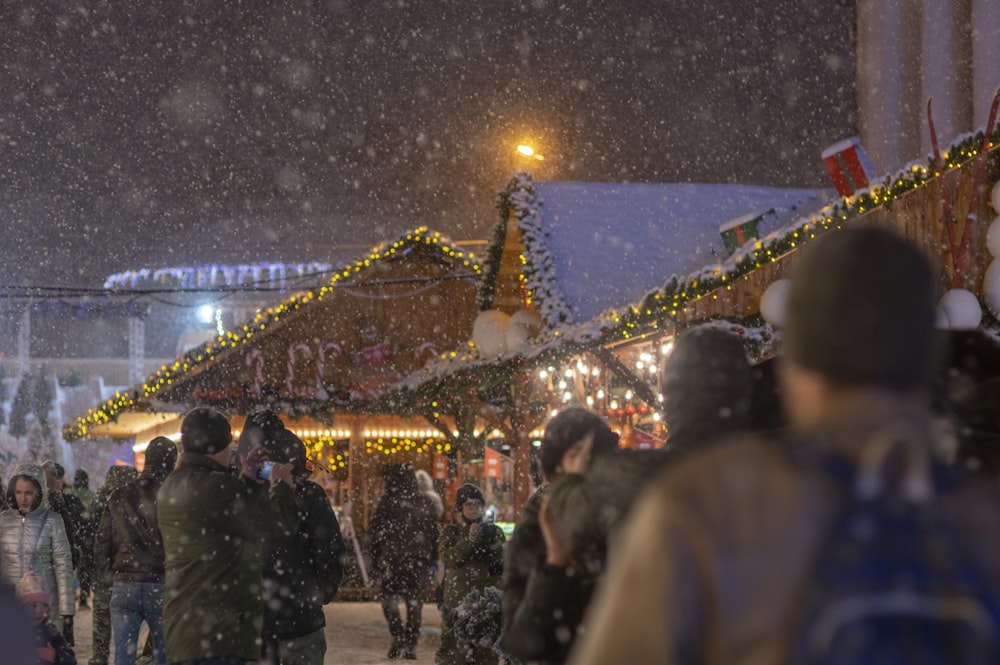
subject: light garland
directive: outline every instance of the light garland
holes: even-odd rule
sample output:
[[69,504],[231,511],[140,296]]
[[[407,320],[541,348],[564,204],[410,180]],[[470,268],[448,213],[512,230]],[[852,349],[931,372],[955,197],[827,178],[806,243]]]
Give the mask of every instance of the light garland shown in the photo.
[[366,453],[389,455],[404,452],[413,452],[417,454],[423,454],[431,449],[438,454],[443,454],[451,451],[451,444],[436,437],[430,437],[418,439],[414,439],[407,437],[378,437],[365,442]]
[[[287,316],[303,307],[322,300],[337,287],[340,282],[357,275],[373,265],[415,248],[421,248],[439,252],[479,275],[482,271],[474,254],[453,248],[450,240],[438,232],[430,233],[426,227],[420,227],[391,243],[383,243],[373,248],[367,257],[359,260],[335,273],[328,284],[293,296],[277,306],[260,311],[252,321],[233,331],[227,331],[218,337],[217,341],[192,350],[169,365],[164,365],[154,374],[146,379],[141,388],[128,393],[116,392],[114,396],[103,404],[91,410],[63,430],[63,436],[68,442],[86,437],[91,430],[109,422],[123,410],[137,408],[140,400],[145,402],[195,368],[214,361],[219,354],[249,343],[256,334],[263,333],[269,325],[277,324]],[[288,401],[293,411],[304,414],[321,406],[317,401],[300,398]]]
[[229,287],[248,285],[259,285],[265,281],[273,287],[285,288],[285,282],[289,275],[300,278],[316,274],[329,273],[334,269],[333,264],[318,262],[292,263],[273,262],[262,262],[258,263],[233,265],[212,264],[196,266],[149,268],[119,272],[107,277],[104,283],[104,289],[135,288],[141,284],[152,283],[175,286],[179,288],[192,290],[224,286]]

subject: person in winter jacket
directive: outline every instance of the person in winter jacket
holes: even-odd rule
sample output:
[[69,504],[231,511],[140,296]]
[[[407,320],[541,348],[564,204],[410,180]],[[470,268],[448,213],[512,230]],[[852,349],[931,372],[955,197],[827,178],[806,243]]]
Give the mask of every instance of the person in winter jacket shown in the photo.
[[[80,574],[82,554],[82,540],[89,515],[81,501],[74,495],[64,491],[65,468],[60,464],[52,460],[47,460],[41,464],[45,472],[48,485],[48,495],[50,509],[58,513],[63,518],[71,548],[74,573],[75,578]],[[72,621],[66,626],[64,631],[70,646],[74,645]]]
[[[40,578],[31,572],[29,572],[18,581],[16,588],[18,598],[27,608],[34,622],[34,629],[37,663],[41,665],[76,665],[77,659],[71,646],[56,628],[49,622],[50,598]],[[7,645],[4,646],[6,656],[11,657],[6,651]]]
[[165,577],[164,632],[169,663],[258,661],[261,655],[262,615],[262,543],[266,538],[288,536],[296,532],[299,522],[290,464],[274,463],[268,482],[258,477],[267,453],[259,444],[242,457],[238,476],[229,467],[232,436],[230,425],[223,415],[210,408],[198,407],[185,414],[181,427],[181,454],[177,465],[158,491],[157,517],[165,551]]
[[483,665],[497,662],[497,655],[491,648],[479,647],[468,649],[457,642],[454,627],[461,603],[470,592],[491,586],[499,587],[503,572],[503,547],[505,536],[498,526],[484,520],[485,500],[481,491],[475,485],[465,484],[458,488],[455,501],[456,522],[442,526],[439,544],[439,550],[445,566],[442,615],[441,644],[436,656],[436,662],[440,665]]
[[521,603],[502,637],[501,650],[520,661],[549,665],[563,663],[581,627],[584,616],[596,583],[604,569],[607,539],[599,517],[601,511],[594,485],[581,474],[563,474],[552,483],[539,514],[539,523],[546,547],[545,565],[531,573]]
[[[423,601],[438,555],[438,526],[434,504],[418,487],[415,472],[409,464],[390,464],[384,469],[385,491],[377,506],[369,526],[373,567],[380,580],[381,604],[393,640],[387,657],[416,659],[415,651],[420,631]],[[398,605],[401,600],[406,606],[406,624],[402,621]]]
[[30,570],[41,579],[45,588],[54,590],[55,615],[53,622],[57,629],[63,630],[65,616],[71,619],[75,611],[74,581],[70,546],[62,518],[47,507],[47,491],[44,470],[37,464],[24,464],[15,468],[7,490],[7,500],[11,508],[0,514],[0,571],[9,584],[13,585]]
[[84,507],[85,520],[81,526],[81,532],[77,546],[80,554],[80,558],[77,573],[79,580],[79,608],[87,608],[91,590],[92,567],[93,562],[87,547],[92,547],[92,541],[88,540],[88,531],[92,513],[95,494],[89,487],[89,474],[83,469],[79,469],[75,472],[71,493],[78,498]]
[[[795,661],[791,646],[803,637],[805,602],[815,586],[817,556],[826,548],[834,521],[844,512],[851,491],[828,470],[807,456],[814,452],[852,467],[867,463],[889,442],[894,466],[870,469],[892,491],[936,488],[923,473],[931,469],[935,431],[926,398],[936,345],[935,318],[939,272],[930,266],[922,249],[874,223],[828,231],[807,245],[795,262],[784,325],[779,373],[784,404],[792,430],[781,440],[749,436],[708,448],[668,466],[636,504],[619,539],[610,548],[608,570],[587,614],[587,628],[569,654],[572,665],[605,665],[609,663],[715,664],[744,665]],[[945,493],[922,497],[922,503],[948,527],[949,536],[966,548],[966,560],[976,563],[976,589],[992,600],[1000,588],[1000,512],[1000,490],[992,480],[966,477]],[[900,506],[908,497],[892,495],[884,499]],[[869,609],[859,593],[853,611]]]
[[[540,451],[540,463],[545,481],[550,482],[565,474],[582,473],[591,466],[592,459],[601,458],[618,449],[618,435],[612,431],[604,419],[587,409],[572,407],[562,411],[550,420],[543,435]],[[524,505],[516,528],[506,549],[503,584],[503,634],[509,633],[509,627],[522,603],[531,575],[544,567],[546,558],[546,545],[539,523],[539,515],[548,487],[547,483],[540,487]]]
[[[92,632],[92,650],[89,665],[108,665],[112,635],[110,601],[111,603],[111,580],[105,580],[103,576],[98,575],[93,579]],[[96,535],[101,519],[106,511],[112,493],[136,479],[137,473],[134,467],[127,465],[115,465],[109,468],[104,485],[99,490],[96,495],[90,520],[84,533],[85,558],[90,560],[89,565],[96,569],[96,564],[94,560],[96,539]]]
[[148,625],[156,665],[166,665],[162,620],[164,593],[164,556],[163,545],[157,523],[157,493],[167,475],[173,470],[178,456],[176,445],[168,438],[158,437],[150,441],[145,452],[145,465],[138,479],[116,490],[111,494],[101,517],[96,536],[94,557],[98,573],[105,585],[111,585],[110,613],[115,649],[115,665],[134,665],[137,659],[137,642],[142,621]]
[[291,464],[294,495],[298,508],[299,526],[293,535],[267,538],[263,544],[263,641],[265,660],[272,665],[322,665],[326,651],[324,605],[331,602],[337,593],[343,574],[341,558],[345,548],[339,524],[322,487],[308,479],[306,449],[302,441],[291,431],[282,428],[265,444],[270,460]]

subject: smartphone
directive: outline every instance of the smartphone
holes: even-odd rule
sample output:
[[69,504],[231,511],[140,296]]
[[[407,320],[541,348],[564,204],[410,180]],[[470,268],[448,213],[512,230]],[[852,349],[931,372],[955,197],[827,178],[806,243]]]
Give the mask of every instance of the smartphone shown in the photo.
[[264,480],[270,480],[271,475],[274,464],[274,462],[269,460],[265,460],[262,464],[258,471],[257,478]]

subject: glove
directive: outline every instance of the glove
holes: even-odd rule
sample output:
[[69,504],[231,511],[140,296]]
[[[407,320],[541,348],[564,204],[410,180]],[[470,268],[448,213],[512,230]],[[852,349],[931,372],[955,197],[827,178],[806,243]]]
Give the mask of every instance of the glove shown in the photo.
[[62,634],[68,645],[72,647],[75,646],[74,635],[74,628],[73,615],[62,615]]

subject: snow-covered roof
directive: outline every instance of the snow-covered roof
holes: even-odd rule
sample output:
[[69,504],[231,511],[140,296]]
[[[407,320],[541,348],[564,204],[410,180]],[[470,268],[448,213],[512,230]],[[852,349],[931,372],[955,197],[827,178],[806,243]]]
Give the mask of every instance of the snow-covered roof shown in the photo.
[[758,229],[762,237],[792,220],[819,209],[835,195],[831,190],[791,189],[722,184],[638,184],[567,182],[534,182],[528,174],[517,174],[506,192],[524,236],[527,286],[532,289],[543,317],[553,327],[590,320],[603,312],[632,304],[673,276],[687,275],[705,265],[721,263],[728,257],[719,228],[736,217],[764,215]]

